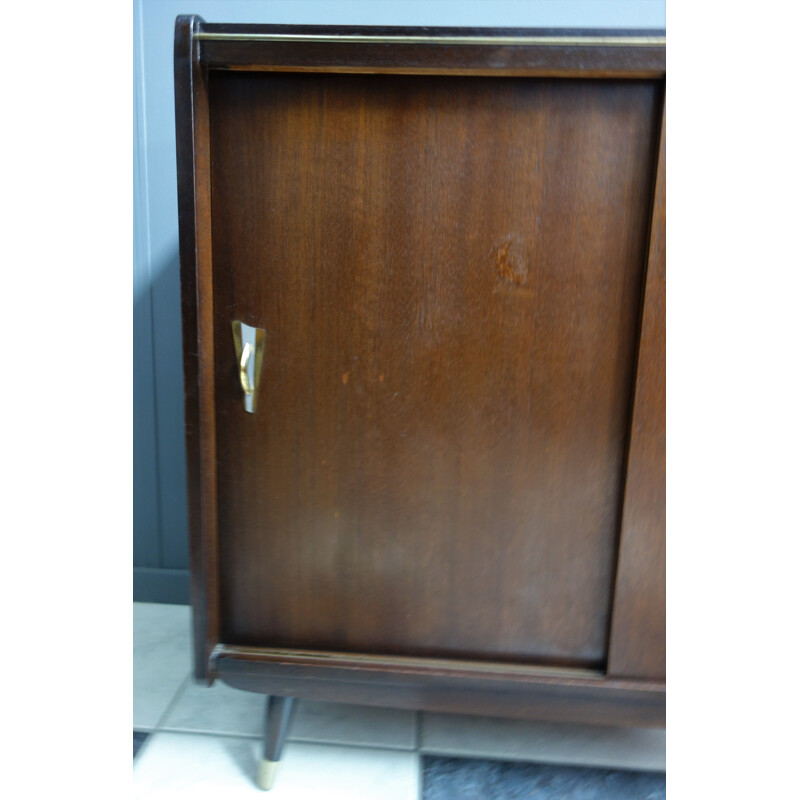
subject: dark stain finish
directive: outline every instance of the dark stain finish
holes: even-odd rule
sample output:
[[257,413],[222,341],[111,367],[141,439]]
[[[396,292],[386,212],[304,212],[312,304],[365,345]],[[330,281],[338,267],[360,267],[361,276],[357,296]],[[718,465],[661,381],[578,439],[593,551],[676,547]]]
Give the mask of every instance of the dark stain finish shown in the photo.
[[[222,633],[228,643],[393,653],[482,657],[597,666],[604,663],[644,255],[659,86],[652,82],[212,73],[210,82],[216,383]],[[228,335],[233,317],[267,330],[258,414],[244,414]],[[499,240],[492,270],[485,256]]]
[[666,330],[665,310],[666,292],[666,191],[665,187],[666,119],[664,115],[662,128],[653,213],[633,415],[616,587],[608,671],[610,675],[663,680],[666,676],[666,434]]
[[[338,41],[294,42],[275,40],[205,40],[199,43],[199,61],[214,68],[248,71],[279,71],[368,72],[374,74],[429,74],[514,75],[532,77],[588,77],[663,78],[665,74],[665,50],[664,45],[624,46],[596,41],[618,37],[664,37],[664,30],[573,29],[423,28],[347,26],[234,25],[222,23],[203,23],[203,33],[214,34],[260,35],[265,34],[360,35],[390,37],[388,42],[359,43]],[[406,43],[396,40],[402,36],[487,37],[516,36],[581,38],[582,43],[501,46],[460,42]]]
[[[663,405],[664,268],[663,135],[655,209],[651,215],[665,72],[664,46],[566,41],[573,37],[664,32],[510,31],[218,25],[188,15],[176,21],[175,80],[195,676],[258,692],[395,707],[604,724],[663,726],[665,717],[663,568],[664,534]],[[229,330],[233,317],[268,330],[257,415],[245,414]],[[534,44],[311,42],[249,40],[265,33],[479,36],[529,34],[556,38]],[[209,42],[206,33],[235,34],[243,38]]]

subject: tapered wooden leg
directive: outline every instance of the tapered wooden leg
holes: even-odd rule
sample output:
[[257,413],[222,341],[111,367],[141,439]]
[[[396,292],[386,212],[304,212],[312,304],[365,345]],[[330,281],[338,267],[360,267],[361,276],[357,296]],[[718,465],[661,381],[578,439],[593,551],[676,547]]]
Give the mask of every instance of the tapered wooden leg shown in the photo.
[[264,754],[259,766],[257,782],[260,788],[264,790],[269,790],[273,784],[283,748],[293,716],[295,708],[295,697],[268,696],[266,700],[264,722]]

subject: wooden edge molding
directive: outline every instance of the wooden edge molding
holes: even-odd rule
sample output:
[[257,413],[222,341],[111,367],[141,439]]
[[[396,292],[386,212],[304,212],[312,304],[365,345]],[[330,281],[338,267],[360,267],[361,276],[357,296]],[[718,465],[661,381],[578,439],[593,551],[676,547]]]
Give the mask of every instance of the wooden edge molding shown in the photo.
[[197,45],[194,38],[202,22],[198,16],[178,16],[175,27],[174,65],[182,324],[184,344],[184,392],[187,462],[187,488],[191,570],[190,593],[192,602],[195,676],[213,681],[213,671],[209,671],[210,655],[218,639],[219,620],[217,563],[216,470],[213,382],[214,378],[210,221],[210,171],[207,91],[204,68],[200,65]]
[[244,690],[321,700],[443,712],[557,720],[593,724],[663,727],[665,723],[665,686],[658,682],[611,680],[589,671],[545,669],[508,664],[476,663],[414,658],[364,656],[354,654],[328,653],[239,647],[219,645],[213,653],[216,674],[228,685]]
[[194,16],[195,24],[192,37],[200,45],[199,58],[208,68],[262,71],[312,71],[360,73],[495,75],[499,76],[605,77],[650,78],[665,76],[665,30],[435,28],[208,24]]

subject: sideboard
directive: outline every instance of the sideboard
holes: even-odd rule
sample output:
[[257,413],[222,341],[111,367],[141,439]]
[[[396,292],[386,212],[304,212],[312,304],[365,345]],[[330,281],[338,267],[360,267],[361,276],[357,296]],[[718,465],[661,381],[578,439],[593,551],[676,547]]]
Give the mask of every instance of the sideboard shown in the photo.
[[185,395],[195,675],[267,695],[265,747],[259,782],[270,786],[296,698],[626,726],[665,725],[665,48],[663,32],[331,27],[208,24],[194,15],[176,21],[175,84]]

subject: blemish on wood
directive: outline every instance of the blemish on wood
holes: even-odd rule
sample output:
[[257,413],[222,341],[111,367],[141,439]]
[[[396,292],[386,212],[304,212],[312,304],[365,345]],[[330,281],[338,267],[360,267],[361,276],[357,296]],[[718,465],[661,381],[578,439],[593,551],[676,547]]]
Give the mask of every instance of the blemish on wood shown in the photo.
[[515,247],[513,242],[510,238],[502,244],[495,252],[495,268],[499,277],[515,286],[524,286],[527,282],[528,266],[524,257],[519,251],[519,246]]

